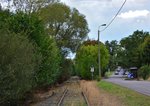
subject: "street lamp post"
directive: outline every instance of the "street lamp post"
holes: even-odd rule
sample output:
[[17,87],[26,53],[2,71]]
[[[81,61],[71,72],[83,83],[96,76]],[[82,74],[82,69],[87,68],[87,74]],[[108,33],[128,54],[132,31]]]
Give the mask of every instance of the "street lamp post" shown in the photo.
[[98,29],[98,60],[99,72],[99,76],[101,79],[101,66],[100,63],[101,65],[100,60],[100,27],[102,26],[106,26],[106,24],[103,24],[99,26]]

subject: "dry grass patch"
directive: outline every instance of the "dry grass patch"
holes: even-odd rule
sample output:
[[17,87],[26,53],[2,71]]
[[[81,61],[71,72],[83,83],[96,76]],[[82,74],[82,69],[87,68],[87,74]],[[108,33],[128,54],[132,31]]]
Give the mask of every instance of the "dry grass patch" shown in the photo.
[[98,88],[97,86],[97,82],[95,81],[81,81],[81,87],[84,92],[86,95],[89,101],[90,105],[91,106],[123,106],[123,105],[120,100],[121,99],[119,99],[116,97],[112,95],[111,95],[103,90]]

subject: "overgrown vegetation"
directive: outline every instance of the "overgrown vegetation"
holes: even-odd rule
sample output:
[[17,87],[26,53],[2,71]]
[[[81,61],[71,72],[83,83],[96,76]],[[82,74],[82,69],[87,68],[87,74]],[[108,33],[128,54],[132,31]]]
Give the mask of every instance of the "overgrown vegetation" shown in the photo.
[[[68,6],[60,3],[54,3],[55,0],[49,0],[45,2],[33,0],[35,2],[31,2],[27,0],[13,0],[15,8],[15,12],[11,12],[7,10],[0,9],[0,69],[0,84],[1,88],[0,97],[0,105],[14,105],[18,104],[21,99],[25,98],[25,94],[33,89],[37,88],[41,88],[53,85],[57,83],[62,83],[63,81],[68,79],[71,75],[75,75],[74,68],[74,64],[72,60],[66,58],[69,52],[74,52],[77,44],[81,42],[86,37],[89,30],[85,17],[81,14],[76,9],[72,9]],[[42,15],[48,15],[46,23],[42,16]],[[59,15],[55,17],[55,13],[59,13],[63,10],[63,14],[56,14]],[[49,12],[49,8],[56,9],[56,11],[50,11]],[[41,11],[45,10],[46,8],[47,12],[41,14]],[[66,8],[69,12],[68,16],[64,17],[67,13]],[[59,33],[54,33],[57,29]],[[28,4],[23,6],[22,3]],[[64,19],[70,16],[67,20]],[[69,27],[66,30],[66,25]],[[52,30],[46,31],[49,29],[54,29]],[[77,24],[76,22],[81,22]],[[68,26],[73,25],[70,27]]]
[[41,60],[41,56],[36,53],[37,51],[37,50],[33,44],[24,36],[22,36],[19,34],[12,33],[7,31],[8,30],[0,30],[0,87],[1,85],[0,90],[0,104],[10,105],[16,104],[18,99],[23,98],[25,93],[35,86],[35,76],[37,70],[38,72]]

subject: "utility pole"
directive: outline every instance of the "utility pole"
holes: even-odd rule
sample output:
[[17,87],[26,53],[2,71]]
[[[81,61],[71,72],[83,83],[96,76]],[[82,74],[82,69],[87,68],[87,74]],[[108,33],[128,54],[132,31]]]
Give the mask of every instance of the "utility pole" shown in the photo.
[[99,72],[99,76],[101,79],[101,68],[100,55],[100,30],[99,30],[101,26],[106,26],[106,24],[103,24],[99,26],[98,29],[98,60]]

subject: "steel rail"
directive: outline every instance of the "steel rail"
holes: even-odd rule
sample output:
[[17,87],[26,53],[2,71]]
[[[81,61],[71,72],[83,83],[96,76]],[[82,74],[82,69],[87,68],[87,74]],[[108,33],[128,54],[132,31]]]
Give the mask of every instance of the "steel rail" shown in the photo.
[[90,106],[90,104],[87,97],[84,92],[81,92],[83,97],[84,97],[84,99],[86,102],[87,106]]
[[68,91],[67,87],[64,92],[57,105],[57,106],[61,106],[61,104],[64,98]]

